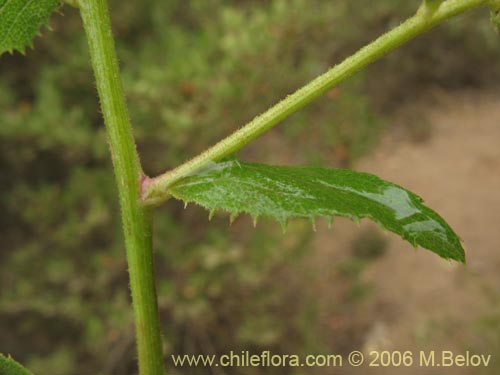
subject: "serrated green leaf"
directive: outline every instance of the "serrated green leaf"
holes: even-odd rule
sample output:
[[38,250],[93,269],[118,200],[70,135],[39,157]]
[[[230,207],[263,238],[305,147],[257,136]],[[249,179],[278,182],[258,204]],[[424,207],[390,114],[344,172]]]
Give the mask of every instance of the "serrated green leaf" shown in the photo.
[[1,354],[0,355],[0,375],[32,375],[32,373],[30,372],[17,362],[9,356],[10,357],[6,357]]
[[233,217],[243,212],[249,213],[254,218],[265,216],[275,218],[282,223],[286,223],[288,219],[296,217],[308,218],[313,221],[317,216],[330,219],[334,216],[344,216],[357,221],[361,218],[369,218],[380,224],[384,228],[397,234],[414,245],[429,249],[444,258],[465,262],[465,254],[459,238],[442,218],[435,212],[422,204],[422,199],[413,193],[395,184],[385,181],[374,175],[343,169],[333,169],[317,167],[300,167],[274,166],[234,161],[229,161],[216,164],[205,171],[193,176],[187,177],[170,188],[170,193],[176,198],[188,202],[195,202],[211,211],[220,209],[230,212]]
[[49,15],[58,7],[59,0],[0,0],[0,55],[7,51],[11,52],[17,50],[24,54],[26,46],[32,46],[34,37],[39,35],[39,31],[42,26],[47,25]]

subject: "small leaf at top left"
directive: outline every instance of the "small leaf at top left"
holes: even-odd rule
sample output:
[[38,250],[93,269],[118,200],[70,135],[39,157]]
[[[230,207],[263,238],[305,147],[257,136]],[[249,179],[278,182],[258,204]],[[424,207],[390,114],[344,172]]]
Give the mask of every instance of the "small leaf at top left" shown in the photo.
[[49,15],[59,7],[59,0],[0,0],[0,55],[7,51],[12,53],[15,49],[24,54],[26,47],[32,47],[34,38],[40,34],[40,30],[43,26],[47,26]]
[[5,356],[0,353],[0,375],[31,375],[33,374],[9,356]]

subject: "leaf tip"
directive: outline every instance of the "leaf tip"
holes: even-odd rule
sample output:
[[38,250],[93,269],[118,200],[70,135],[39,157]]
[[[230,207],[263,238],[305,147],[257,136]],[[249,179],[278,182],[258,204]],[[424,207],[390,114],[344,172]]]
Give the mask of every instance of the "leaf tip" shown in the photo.
[[416,252],[418,249],[418,243],[417,238],[411,238],[409,241],[410,243]]
[[359,228],[360,226],[360,218],[357,216],[352,216],[351,219]]
[[231,213],[229,217],[229,225],[232,225],[234,221],[235,221],[239,214],[240,213],[235,212],[237,213]]
[[286,218],[282,218],[278,220],[282,229],[283,234],[286,234],[288,226],[288,219]]
[[253,227],[256,228],[259,217],[259,215],[251,215],[253,224]]
[[334,216],[330,216],[328,217],[327,218],[327,223],[328,229],[332,229],[333,226]]
[[460,243],[458,252],[459,254],[455,259],[455,260],[464,265],[466,265],[466,250],[464,246]]
[[316,221],[314,216],[311,216],[309,219],[311,223],[313,232],[317,232]]

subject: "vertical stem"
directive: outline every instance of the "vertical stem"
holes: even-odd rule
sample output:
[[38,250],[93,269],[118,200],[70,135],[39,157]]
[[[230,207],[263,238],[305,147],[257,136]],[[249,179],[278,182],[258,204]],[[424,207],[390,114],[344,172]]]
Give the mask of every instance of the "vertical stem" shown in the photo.
[[108,12],[106,0],[79,0],[79,6],[88,42],[100,101],[108,136],[119,194],[129,270],[131,291],[134,311],[140,374],[147,375],[164,374],[164,369],[155,285],[153,259],[151,214],[148,209],[139,205],[140,184],[143,174],[136,149],[123,92]]

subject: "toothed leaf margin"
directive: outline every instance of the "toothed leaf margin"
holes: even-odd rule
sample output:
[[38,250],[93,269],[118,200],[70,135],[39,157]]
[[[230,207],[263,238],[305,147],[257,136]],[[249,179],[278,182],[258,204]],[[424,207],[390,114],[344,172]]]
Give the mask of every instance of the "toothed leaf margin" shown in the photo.
[[17,50],[24,54],[26,46],[32,46],[34,37],[40,34],[40,27],[48,25],[48,19],[51,13],[59,7],[59,0],[0,0],[0,55],[7,51],[11,52]]
[[215,164],[201,173],[185,178],[169,189],[171,195],[185,202],[195,202],[211,211],[218,210],[228,211],[233,217],[243,212],[251,215],[254,219],[260,217],[272,217],[285,224],[290,218],[307,218],[313,221],[317,217],[322,217],[328,220],[335,216],[343,216],[358,222],[360,218],[370,218],[384,228],[395,233],[415,246],[420,246],[432,251],[445,259],[451,259],[461,262],[465,262],[465,253],[459,238],[445,221],[435,212],[422,204],[423,200],[413,193],[395,184],[385,181],[374,175],[351,170],[316,167],[304,167],[274,166],[233,160]]

